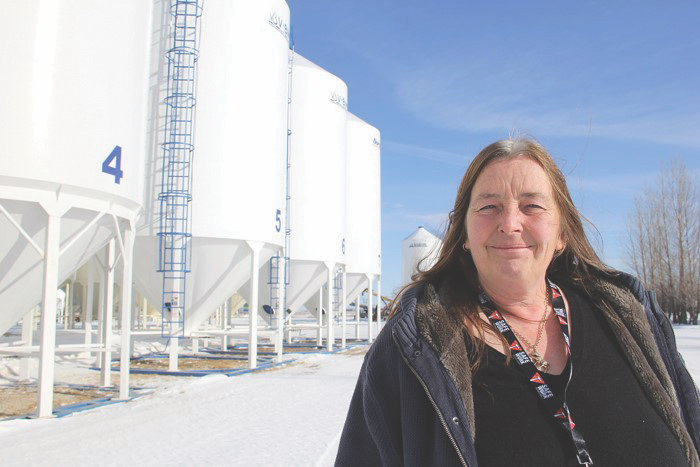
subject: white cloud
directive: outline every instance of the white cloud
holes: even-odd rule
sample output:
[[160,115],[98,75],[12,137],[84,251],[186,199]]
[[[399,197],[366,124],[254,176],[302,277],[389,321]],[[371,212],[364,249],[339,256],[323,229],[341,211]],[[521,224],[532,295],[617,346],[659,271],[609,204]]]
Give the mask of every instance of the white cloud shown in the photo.
[[448,217],[448,212],[424,212],[408,210],[403,206],[398,204],[391,207],[385,207],[382,211],[382,230],[402,233],[404,237],[409,235],[420,226],[424,227],[439,237],[443,232],[447,225]]
[[619,63],[604,67],[592,59],[584,64],[571,58],[550,56],[546,60],[525,54],[499,55],[468,53],[458,61],[433,58],[420,61],[396,77],[398,94],[403,106],[412,113],[439,128],[483,132],[519,130],[536,135],[608,138],[678,144],[700,149],[700,100],[695,86],[691,86],[687,76],[681,76],[675,81],[644,80],[640,74],[646,70],[637,63]]
[[658,174],[649,172],[647,173],[614,173],[607,176],[586,177],[572,176],[567,176],[567,183],[573,196],[581,196],[594,195],[596,199],[600,199],[601,195],[610,195],[630,197],[642,192],[644,188],[650,185],[655,180]]
[[[663,167],[661,165],[657,171],[649,172],[623,173],[616,172],[605,176],[587,177],[581,177],[574,175],[567,176],[567,183],[571,192],[574,197],[580,196],[585,197],[591,196],[599,200],[604,196],[610,195],[626,197],[630,199],[637,195],[641,195],[646,189],[652,189],[656,187]],[[692,168],[686,168],[689,177],[694,180],[700,180],[700,169]]]
[[383,140],[382,145],[383,149],[397,155],[415,157],[443,163],[453,165],[461,166],[465,168],[472,158],[465,154],[435,149],[423,146]]

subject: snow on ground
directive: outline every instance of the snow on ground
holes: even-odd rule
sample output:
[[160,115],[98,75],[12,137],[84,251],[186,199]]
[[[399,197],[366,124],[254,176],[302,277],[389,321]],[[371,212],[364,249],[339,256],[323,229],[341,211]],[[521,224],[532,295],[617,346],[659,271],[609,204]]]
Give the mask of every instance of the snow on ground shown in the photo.
[[154,393],[133,400],[71,415],[59,419],[12,420],[0,423],[0,456],[3,465],[23,466],[142,465],[332,465],[340,432],[364,354],[355,350],[333,354],[305,355],[295,363],[280,369],[231,377],[212,375],[201,378],[189,378],[167,384]]
[[[232,377],[213,375],[202,378],[163,379],[156,391],[126,403],[115,404],[57,419],[15,420],[0,422],[0,458],[5,466],[165,465],[320,466],[332,465],[340,433],[366,348],[356,348],[332,354],[299,355],[297,362],[278,369]],[[700,381],[700,326],[681,326],[676,328],[679,348],[696,380]]]
[[700,385],[700,326],[696,325],[676,325],[674,328],[678,348],[682,355],[689,371],[693,377],[697,385]]

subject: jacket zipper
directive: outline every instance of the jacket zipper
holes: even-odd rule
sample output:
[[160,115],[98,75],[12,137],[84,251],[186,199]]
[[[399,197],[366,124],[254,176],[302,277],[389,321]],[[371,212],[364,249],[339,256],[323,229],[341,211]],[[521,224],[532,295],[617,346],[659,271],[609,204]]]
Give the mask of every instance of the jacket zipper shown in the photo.
[[395,336],[392,336],[402,358],[407,365],[418,380],[423,388],[428,398],[437,414],[445,432],[454,448],[463,466],[468,467],[468,466],[458,447],[456,442],[449,429],[442,414],[423,380],[414,368],[409,362],[402,350],[401,347],[397,341]]

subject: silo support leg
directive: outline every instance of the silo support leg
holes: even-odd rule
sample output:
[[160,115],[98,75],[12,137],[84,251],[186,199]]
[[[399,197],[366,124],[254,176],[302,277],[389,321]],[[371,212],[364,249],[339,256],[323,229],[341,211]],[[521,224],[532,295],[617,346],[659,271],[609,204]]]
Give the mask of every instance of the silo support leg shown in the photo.
[[148,308],[148,303],[146,298],[145,295],[142,299],[141,314],[142,314],[141,321],[141,329],[146,329],[148,322],[147,314]]
[[56,322],[56,306],[58,279],[58,269],[60,234],[60,216],[48,214],[44,256],[43,295],[41,321],[41,341],[40,348],[38,405],[37,412],[37,417],[51,417],[53,406],[53,393],[55,360]]
[[347,277],[346,273],[343,269],[342,275],[341,306],[341,348],[346,348],[346,311],[347,307],[346,298],[346,292],[345,288]]
[[[223,317],[222,322],[221,329],[225,331],[227,330],[230,317],[229,300],[228,298],[224,301],[223,308]],[[227,351],[228,347],[228,336],[224,334],[221,337],[221,351]]]
[[89,348],[92,343],[92,328],[93,312],[94,290],[94,260],[90,259],[88,262],[88,283],[86,289],[86,307],[84,311],[84,320],[83,322],[84,338],[85,347],[89,349],[83,354],[87,357],[90,353]]
[[169,371],[178,371],[179,349],[179,339],[176,337],[171,337],[168,342],[169,348]]
[[[105,297],[106,269],[99,260],[99,256],[95,255],[94,259],[101,271],[98,278],[99,279],[98,286],[98,313],[97,318],[98,322],[97,329],[97,338],[99,346],[102,347],[104,343],[103,339],[104,337],[104,308],[105,302],[104,295]],[[102,353],[98,352],[96,355],[95,363],[98,368],[102,369]]]
[[334,324],[333,295],[333,275],[335,267],[335,263],[327,262],[325,263],[327,270],[327,285],[328,283],[326,298],[326,306],[327,314],[326,318],[327,336],[327,351],[332,352],[334,345],[334,339],[333,328]]
[[247,243],[251,249],[252,253],[250,289],[249,312],[249,336],[248,363],[249,369],[255,369],[257,366],[257,346],[258,342],[257,325],[259,294],[259,286],[260,252],[263,246],[263,242],[247,241]]
[[367,304],[368,308],[367,312],[368,326],[368,342],[372,343],[374,339],[373,336],[373,283],[373,276],[368,274],[367,276],[368,282],[368,297]]
[[114,273],[115,251],[115,241],[113,237],[108,244],[107,253],[107,259],[105,269],[105,285],[103,323],[102,327],[103,333],[103,340],[102,338],[103,347],[101,373],[101,386],[106,387],[111,386],[111,361],[112,355],[111,351],[112,339],[113,304],[114,288]]
[[361,294],[358,294],[357,297],[356,301],[355,324],[355,339],[358,340],[360,339],[360,314]]
[[73,327],[71,318],[72,312],[72,287],[70,279],[66,282],[65,289],[65,299],[64,306],[63,325],[63,329],[66,330]]
[[120,391],[119,398],[124,400],[129,398],[129,382],[131,347],[131,327],[132,321],[131,317],[133,304],[132,293],[132,275],[133,267],[132,263],[133,253],[133,231],[130,227],[124,230],[124,240],[123,244],[124,250],[122,253],[123,265],[121,308],[121,344],[120,367]]
[[377,283],[377,332],[378,334],[382,327],[381,312],[383,307],[382,303],[381,286],[381,276],[378,276]]
[[[23,345],[32,347],[33,341],[34,308],[32,308],[24,317],[22,321],[22,337]],[[20,362],[19,377],[20,381],[28,381],[30,377],[30,363],[32,356],[29,354],[23,357],[22,357]]]
[[322,347],[322,336],[323,314],[323,286],[321,286],[319,290],[318,308],[317,319],[317,346]]

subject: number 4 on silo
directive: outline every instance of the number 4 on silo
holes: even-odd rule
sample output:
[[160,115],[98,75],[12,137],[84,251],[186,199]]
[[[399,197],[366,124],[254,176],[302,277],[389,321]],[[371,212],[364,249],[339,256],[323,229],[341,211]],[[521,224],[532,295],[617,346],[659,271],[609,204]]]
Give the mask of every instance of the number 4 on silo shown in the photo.
[[[120,184],[120,180],[123,176],[123,172],[121,169],[121,147],[116,145],[107,158],[103,161],[102,166],[102,172],[114,176],[114,181],[116,184]],[[114,166],[109,165],[114,161]]]

